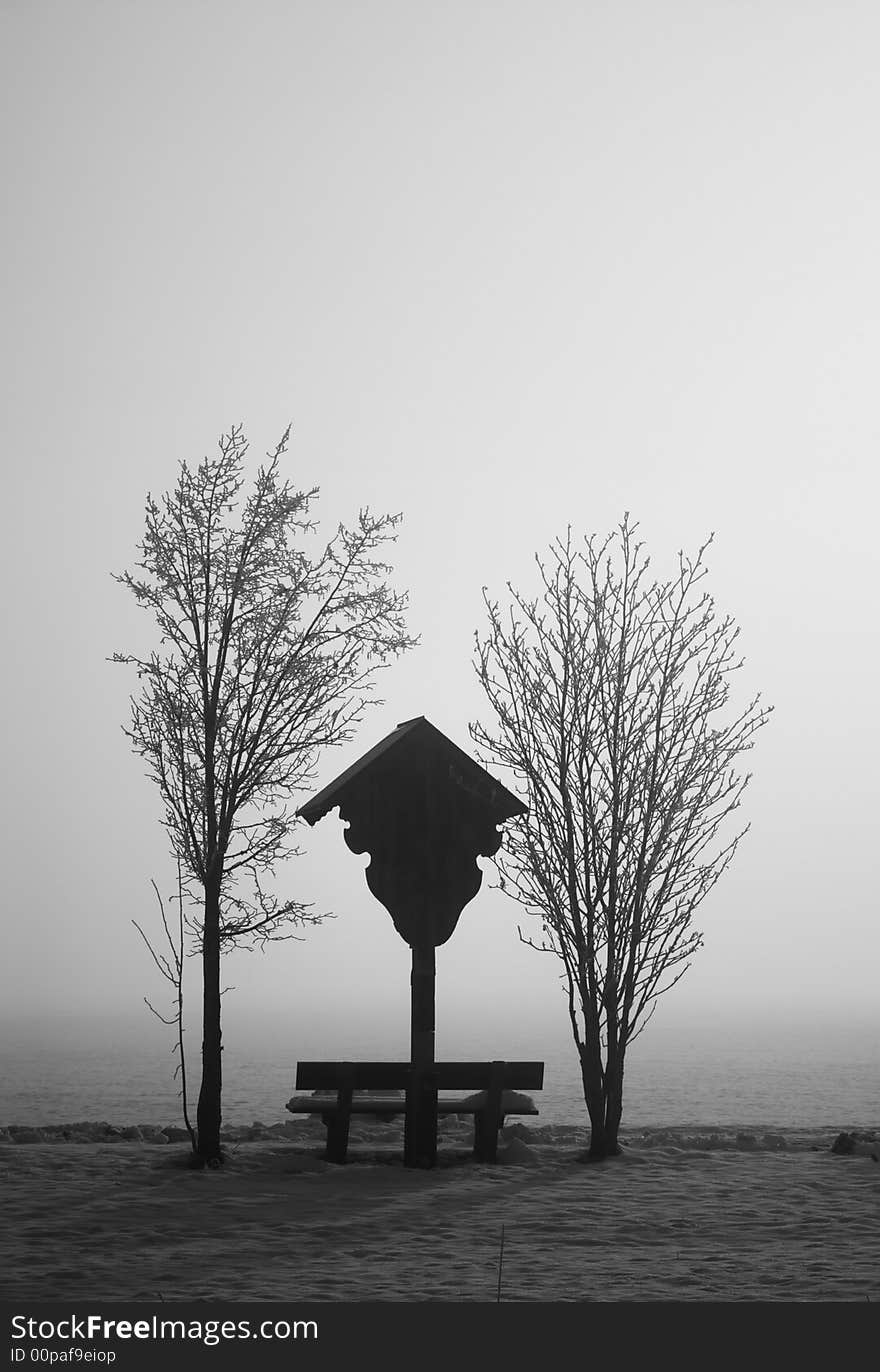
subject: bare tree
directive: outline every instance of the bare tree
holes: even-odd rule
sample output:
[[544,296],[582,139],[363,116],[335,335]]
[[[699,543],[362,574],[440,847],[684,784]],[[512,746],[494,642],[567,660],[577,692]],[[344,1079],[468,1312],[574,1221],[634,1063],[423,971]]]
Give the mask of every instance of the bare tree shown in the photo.
[[171,930],[159,890],[155,880],[151,881],[158,903],[168,952],[164,953],[156,948],[137,920],[132,920],[162,977],[172,986],[174,993],[172,1017],[162,1014],[146,996],[144,1000],[150,1011],[163,1025],[175,1027],[174,1051],[178,1059],[174,1074],[175,1079],[179,1076],[181,1084],[180,1093],[184,1123],[189,1134],[193,1153],[198,1156],[197,1137],[190,1119],[184,1034],[184,976],[186,949],[183,876],[179,858],[177,868],[177,895],[173,898],[178,905],[175,932]]
[[115,577],[155,617],[161,648],[145,657],[117,653],[111,660],[135,666],[143,685],[131,702],[130,727],[124,730],[160,790],[173,853],[180,860],[194,904],[187,923],[197,939],[203,970],[202,1078],[197,1110],[198,1157],[215,1166],[220,1160],[221,1090],[220,955],[232,945],[263,945],[321,917],[296,900],[281,901],[265,887],[280,859],[297,851],[288,841],[296,820],[288,798],[310,785],[321,748],[345,742],[369,703],[374,671],[414,644],[404,626],[405,596],[392,590],[386,579],[392,568],[377,553],[394,538],[400,516],[361,511],[354,529],[339,526],[335,537],[313,558],[303,546],[315,527],[307,515],[318,488],[303,492],[280,480],[280,463],[289,443],[289,429],[257,473],[251,494],[241,503],[247,442],[239,425],[220,439],[217,454],[193,468],[181,462],[176,487],[157,501],[148,495],[139,576],[127,572]]
[[470,732],[488,766],[508,767],[527,793],[529,813],[509,826],[497,862],[502,884],[541,925],[541,937],[522,940],[560,959],[591,1129],[589,1156],[595,1159],[617,1154],[626,1049],[647,1023],[659,997],[679,980],[703,939],[692,923],[696,910],[729,865],[747,828],[725,838],[724,821],[739,807],[749,777],[734,768],[771,712],[757,697],[740,709],[731,706],[731,676],[742,665],[734,650],[738,631],[731,617],[717,618],[713,601],[702,587],[707,541],[693,559],[679,553],[677,574],[663,582],[649,580],[649,564],[628,517],[604,543],[587,537],[577,549],[570,534],[552,544],[547,561],[536,558],[543,591],[529,601],[508,586],[512,600],[505,612],[483,591],[489,622],[487,635],[476,634],[476,670],[495,718],[492,727],[474,724]]

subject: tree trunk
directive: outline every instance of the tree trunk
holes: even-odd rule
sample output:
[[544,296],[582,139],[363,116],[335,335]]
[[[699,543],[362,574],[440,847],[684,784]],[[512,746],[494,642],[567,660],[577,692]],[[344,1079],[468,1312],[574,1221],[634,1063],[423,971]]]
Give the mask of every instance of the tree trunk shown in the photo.
[[203,1015],[202,1078],[197,1110],[197,1155],[203,1163],[217,1166],[222,1160],[220,1141],[222,1077],[221,1052],[220,940],[219,935],[220,907],[220,880],[212,878],[206,883],[203,934]]
[[623,1079],[624,1057],[623,1049],[619,1047],[613,1061],[609,1061],[606,1071],[605,1082],[606,1103],[605,1108],[605,1156],[619,1155],[621,1151],[618,1140],[618,1133],[622,1115],[623,1095]]
[[582,1078],[585,1102],[590,1120],[591,1132],[588,1156],[590,1161],[598,1161],[620,1154],[618,1132],[622,1111],[622,1089],[623,1067],[622,1060],[602,1073],[599,1046],[579,1045]]

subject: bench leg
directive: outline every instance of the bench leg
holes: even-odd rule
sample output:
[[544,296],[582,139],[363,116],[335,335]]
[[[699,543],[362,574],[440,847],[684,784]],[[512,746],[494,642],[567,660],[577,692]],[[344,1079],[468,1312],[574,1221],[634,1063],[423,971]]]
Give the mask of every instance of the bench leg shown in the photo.
[[474,1153],[477,1160],[493,1163],[497,1160],[498,1133],[504,1117],[502,1107],[502,1063],[493,1063],[493,1070],[488,1089],[485,1108],[475,1116],[475,1136]]
[[341,1110],[332,1114],[323,1115],[323,1121],[327,1127],[326,1157],[327,1161],[343,1164],[346,1160],[349,1136],[350,1116],[349,1111]]
[[482,1111],[477,1111],[474,1116],[474,1136],[473,1155],[475,1160],[479,1161],[483,1161],[484,1141],[484,1116]]
[[498,1116],[493,1117],[489,1110],[482,1110],[475,1113],[474,1140],[473,1157],[478,1161],[492,1163],[497,1162],[498,1131],[499,1127]]

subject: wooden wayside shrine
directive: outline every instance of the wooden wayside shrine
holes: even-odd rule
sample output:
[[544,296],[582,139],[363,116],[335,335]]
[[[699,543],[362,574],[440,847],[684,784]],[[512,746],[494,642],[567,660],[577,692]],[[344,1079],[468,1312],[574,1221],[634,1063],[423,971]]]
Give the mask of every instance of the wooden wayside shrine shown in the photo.
[[411,1069],[406,1099],[405,1162],[408,1166],[433,1166],[437,1156],[437,1078],[435,1069],[435,949],[451,937],[464,906],[478,893],[483,878],[476,857],[492,857],[503,841],[498,825],[528,809],[522,802],[422,716],[402,723],[298,811],[311,826],[338,805],[346,844],[354,854],[370,853],[371,860],[365,874],[370,891],[388,909],[396,929],[412,949],[411,1002]]

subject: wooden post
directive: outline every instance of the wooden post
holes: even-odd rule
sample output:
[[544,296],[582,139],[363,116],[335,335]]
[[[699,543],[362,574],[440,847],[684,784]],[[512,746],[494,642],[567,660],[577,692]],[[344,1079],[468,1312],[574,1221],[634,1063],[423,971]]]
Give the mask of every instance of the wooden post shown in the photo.
[[405,1131],[405,1166],[433,1167],[436,1162],[437,1140],[437,1090],[434,1072],[435,1054],[435,949],[432,943],[412,945],[411,1002],[411,1054],[412,1074],[408,1089]]

